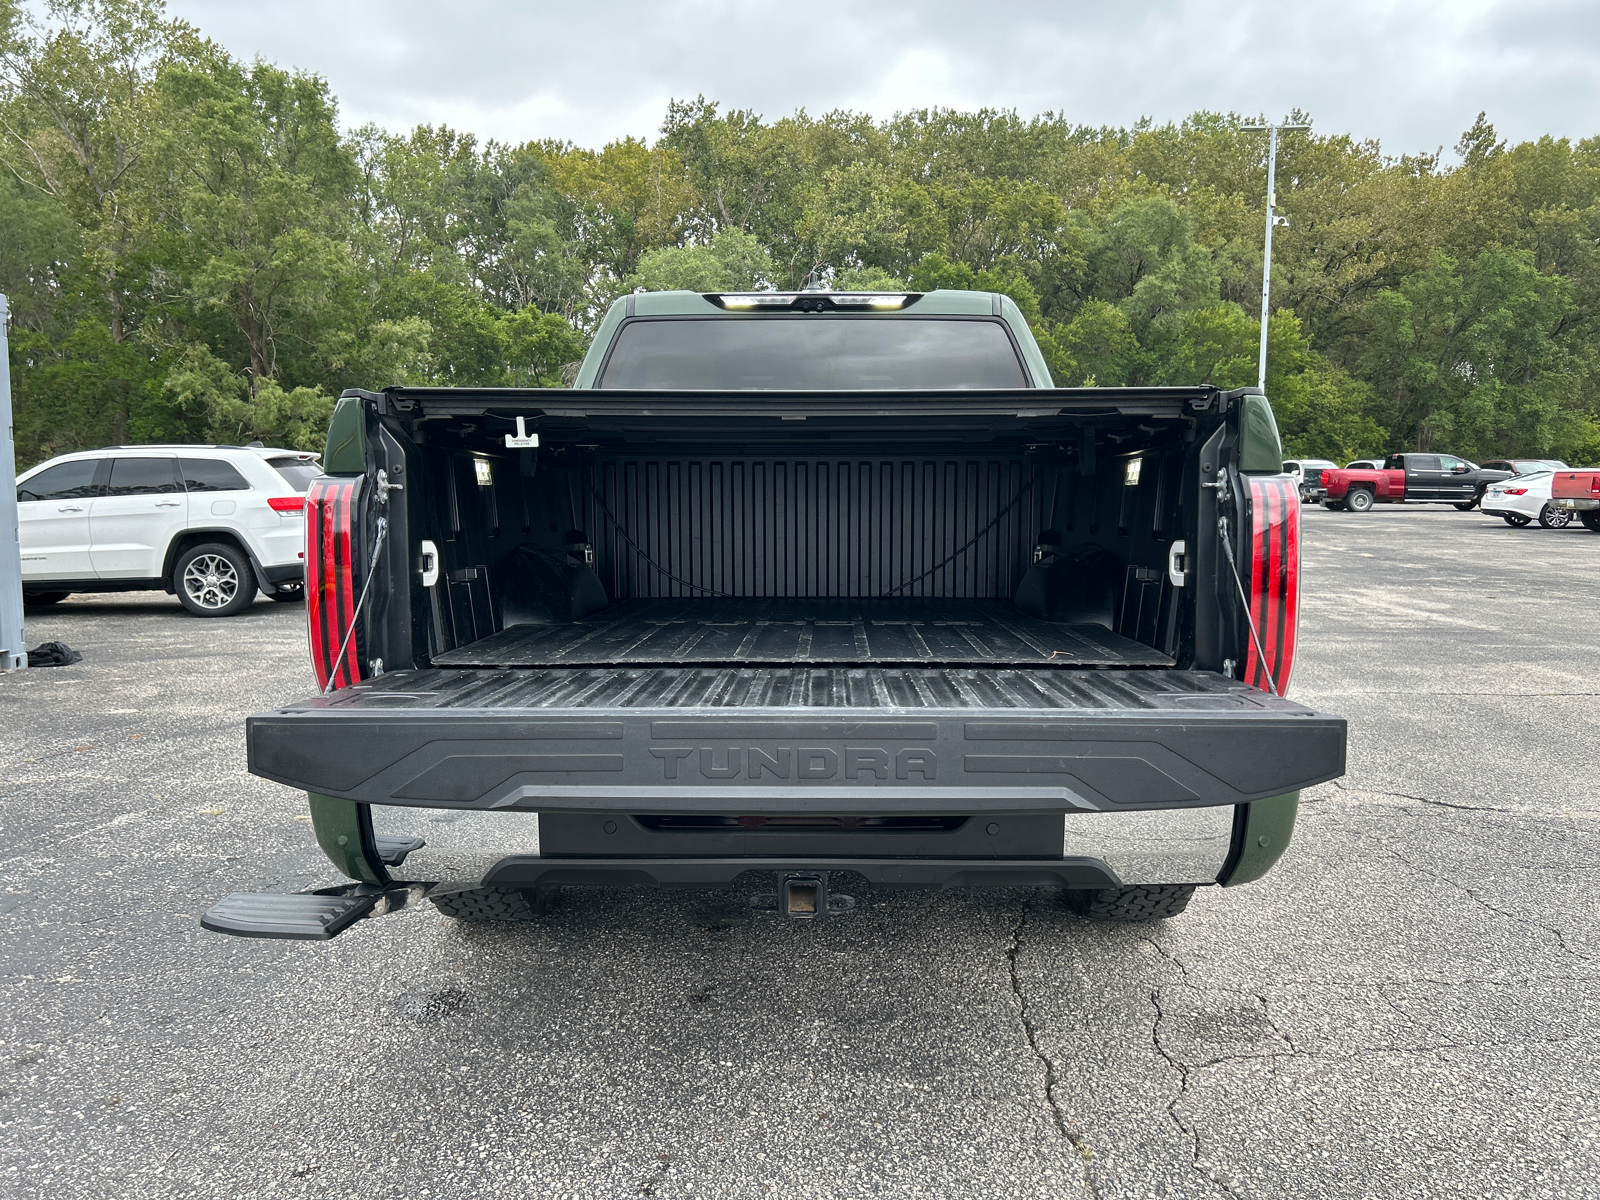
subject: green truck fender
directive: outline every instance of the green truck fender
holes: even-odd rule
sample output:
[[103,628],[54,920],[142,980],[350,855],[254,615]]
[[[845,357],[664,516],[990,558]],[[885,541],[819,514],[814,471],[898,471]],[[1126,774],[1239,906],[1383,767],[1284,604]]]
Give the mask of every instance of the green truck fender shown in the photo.
[[1299,792],[1295,791],[1237,806],[1232,849],[1217,881],[1224,887],[1259,881],[1278,861],[1290,845],[1298,810]]
[[314,831],[321,849],[340,872],[352,880],[383,886],[392,881],[377,852],[368,805],[310,792],[307,795]]

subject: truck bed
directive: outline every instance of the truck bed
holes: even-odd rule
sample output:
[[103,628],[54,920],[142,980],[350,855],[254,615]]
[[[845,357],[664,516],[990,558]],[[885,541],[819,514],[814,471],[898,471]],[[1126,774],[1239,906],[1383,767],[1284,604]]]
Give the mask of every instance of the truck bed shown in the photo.
[[624,600],[574,624],[516,625],[435,658],[441,667],[548,667],[563,666],[793,664],[801,666],[843,664],[922,666],[938,664],[1046,665],[1062,667],[1170,668],[1173,659],[1145,645],[1095,624],[1068,624],[1033,619],[1007,600],[845,599],[809,600],[708,598]]
[[456,668],[398,672],[249,718],[250,770],[295,788],[371,803],[444,808],[637,813],[936,813],[1096,811],[1233,804],[1283,794],[1343,774],[1345,722],[1210,672],[1044,668],[726,667]]

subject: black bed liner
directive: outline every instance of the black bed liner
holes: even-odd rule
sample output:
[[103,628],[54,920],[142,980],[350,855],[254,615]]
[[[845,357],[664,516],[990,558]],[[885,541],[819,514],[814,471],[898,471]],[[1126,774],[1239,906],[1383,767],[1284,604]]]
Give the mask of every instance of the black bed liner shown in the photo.
[[248,719],[249,769],[286,785],[366,803],[575,812],[668,813],[936,813],[1104,811],[1236,804],[1293,791],[1344,773],[1345,722],[1210,672],[1041,668],[685,668],[673,667],[464,669],[397,672]]
[[1299,706],[1213,672],[1128,670],[1061,671],[1037,668],[755,667],[650,667],[615,668],[439,669],[391,673],[279,710],[361,712],[439,710],[479,711],[714,708],[719,709],[971,709],[1082,710],[1099,713],[1225,711],[1262,714],[1306,712]]
[[614,666],[657,663],[687,666],[755,663],[904,665],[973,664],[1135,668],[1171,667],[1172,658],[1097,624],[1066,624],[1035,619],[1007,601],[923,599],[713,599],[624,600],[573,624],[517,625],[435,657],[438,667]]

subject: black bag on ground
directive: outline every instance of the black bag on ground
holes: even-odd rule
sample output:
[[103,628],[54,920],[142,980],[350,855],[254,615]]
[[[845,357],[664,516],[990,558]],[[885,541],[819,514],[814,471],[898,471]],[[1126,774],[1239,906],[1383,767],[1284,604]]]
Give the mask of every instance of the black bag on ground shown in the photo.
[[38,647],[28,651],[28,668],[71,665],[82,661],[82,654],[60,641],[45,642]]

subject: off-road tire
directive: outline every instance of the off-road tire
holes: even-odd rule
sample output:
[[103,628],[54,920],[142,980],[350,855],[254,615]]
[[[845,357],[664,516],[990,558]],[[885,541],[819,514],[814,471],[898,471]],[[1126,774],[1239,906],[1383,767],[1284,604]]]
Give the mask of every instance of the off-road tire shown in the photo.
[[1586,529],[1600,534],[1600,510],[1587,510],[1579,513],[1580,521]]
[[558,889],[551,887],[524,889],[491,887],[457,891],[430,898],[440,913],[453,919],[474,923],[508,923],[534,920],[547,912]]
[[1503,513],[1503,518],[1507,524],[1514,528],[1523,528],[1527,526],[1531,523],[1532,518],[1522,514],[1508,513]]
[[1065,894],[1066,904],[1071,911],[1089,920],[1103,922],[1144,922],[1176,916],[1185,910],[1195,890],[1195,885],[1148,885],[1094,890],[1068,890]]
[[1542,527],[1548,529],[1564,528],[1571,523],[1571,514],[1555,508],[1547,502],[1542,508],[1537,520]]
[[1374,494],[1370,490],[1363,488],[1351,489],[1347,495],[1346,506],[1350,512],[1363,513],[1369,511],[1373,508],[1376,502]]
[[57,592],[35,592],[31,593],[25,592],[23,597],[25,606],[49,606],[59,603],[69,597],[72,593],[64,591]]

